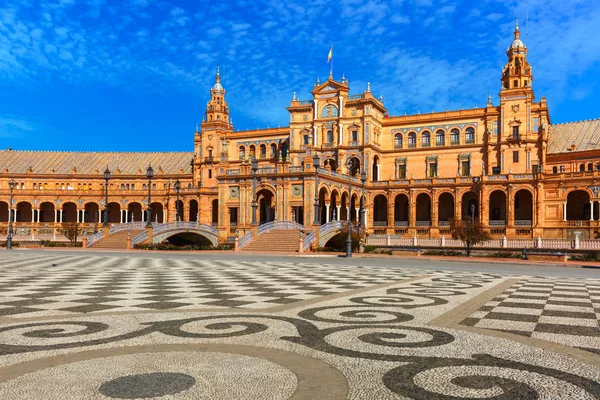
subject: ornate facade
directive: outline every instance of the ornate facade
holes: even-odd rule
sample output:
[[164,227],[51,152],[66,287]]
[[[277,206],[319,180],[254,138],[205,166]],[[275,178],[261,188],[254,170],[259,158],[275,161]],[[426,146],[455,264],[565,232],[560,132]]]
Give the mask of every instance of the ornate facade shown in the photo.
[[[545,97],[536,102],[532,85],[534,77],[517,25],[501,78],[500,103],[495,106],[489,97],[485,108],[390,117],[382,99],[372,95],[369,85],[363,93],[351,95],[348,80],[316,82],[309,100],[298,100],[295,94],[289,105],[289,127],[235,131],[218,71],[202,125],[195,133],[193,153],[111,153],[43,152],[6,150],[0,152],[0,224],[6,232],[9,204],[9,179],[18,182],[13,193],[17,233],[36,236],[50,233],[59,221],[80,221],[89,231],[102,220],[105,191],[103,173],[107,167],[111,172],[108,209],[110,223],[137,221],[173,221],[177,210],[181,219],[216,225],[222,241],[253,228],[253,198],[256,202],[256,225],[278,219],[294,220],[306,226],[319,225],[334,219],[357,220],[361,193],[365,193],[366,225],[368,232],[428,237],[437,237],[448,233],[450,219],[474,215],[496,235],[511,237],[569,238],[578,233],[582,239],[599,237],[600,120],[552,125]],[[152,191],[152,215],[147,215],[148,183]],[[148,164],[154,166],[155,174],[150,184],[145,175]],[[314,171],[313,155],[320,157],[320,169]],[[259,161],[257,171],[252,171],[252,159]],[[348,159],[354,160],[352,171],[346,168]],[[366,183],[359,180],[361,172],[366,174]],[[175,181],[180,180],[181,190],[175,190]]]

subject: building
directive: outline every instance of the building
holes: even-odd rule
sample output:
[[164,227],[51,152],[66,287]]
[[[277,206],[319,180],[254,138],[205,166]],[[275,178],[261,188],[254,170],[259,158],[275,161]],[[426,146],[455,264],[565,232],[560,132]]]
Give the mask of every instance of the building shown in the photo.
[[[495,106],[489,97],[487,107],[403,116],[390,116],[382,99],[372,95],[369,85],[361,94],[351,94],[346,79],[315,83],[310,100],[298,100],[295,93],[289,105],[289,127],[235,131],[218,70],[203,122],[195,134],[193,153],[116,153],[17,151],[8,149],[0,152],[0,224],[5,234],[8,219],[9,179],[17,182],[13,192],[17,234],[39,236],[51,234],[61,221],[81,222],[87,231],[95,230],[102,218],[108,182],[109,223],[140,221],[164,222],[179,219],[215,225],[222,241],[252,229],[254,225],[277,220],[294,220],[306,226],[320,225],[335,219],[358,220],[360,197],[364,192],[366,209],[364,218],[369,232],[434,238],[449,233],[449,220],[474,215],[496,236],[532,238],[597,238],[599,229],[600,120],[552,125],[545,97],[536,102],[532,85],[534,77],[517,24],[501,78],[500,103]],[[316,153],[321,161],[317,172],[312,164]],[[152,165],[154,177],[148,181],[145,170]],[[147,215],[149,187],[151,191],[151,213]],[[103,178],[105,168],[112,172],[109,182]],[[363,186],[361,171],[367,176]]]

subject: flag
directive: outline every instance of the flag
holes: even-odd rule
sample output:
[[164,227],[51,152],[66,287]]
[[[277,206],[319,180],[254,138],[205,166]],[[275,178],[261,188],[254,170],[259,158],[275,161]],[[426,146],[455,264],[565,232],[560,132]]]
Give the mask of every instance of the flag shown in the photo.
[[327,57],[327,61],[328,63],[330,62],[332,58],[332,55],[333,45],[330,49],[330,50]]

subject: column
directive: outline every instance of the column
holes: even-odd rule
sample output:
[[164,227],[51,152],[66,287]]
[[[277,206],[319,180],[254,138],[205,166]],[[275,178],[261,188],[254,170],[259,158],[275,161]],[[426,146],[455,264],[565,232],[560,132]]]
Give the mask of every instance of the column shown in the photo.
[[410,201],[409,208],[409,226],[412,227],[416,226],[416,203],[415,199],[414,192],[411,191],[409,201]]
[[595,220],[594,215],[594,201],[590,201],[590,213],[591,221],[594,221]]
[[61,210],[63,209],[59,210],[59,219],[61,223],[63,220],[63,210]]
[[[343,143],[343,125],[340,121],[339,126],[339,143],[337,144],[342,145]],[[341,111],[341,108],[340,109]]]
[[355,208],[356,219],[357,223],[360,223],[360,219],[361,217],[359,213],[360,212],[360,208],[358,207]]
[[102,220],[102,216],[103,210],[100,210],[100,208],[98,208],[98,223],[101,223],[102,222],[101,218]]
[[123,210],[120,210],[120,223],[123,223]]
[[163,223],[169,222],[167,220],[167,214],[165,209],[163,207]]
[[365,228],[369,228],[368,219],[369,221],[368,214],[368,209],[365,208],[364,211],[364,223],[363,221]]
[[563,202],[563,221],[567,221],[567,202]]
[[58,221],[58,215],[59,211],[57,210],[55,210],[55,217],[54,222],[57,223]]
[[77,216],[76,221],[78,223],[80,223],[80,210],[76,209],[76,218]]
[[330,221],[330,204],[325,204],[326,210],[326,219],[325,223],[331,222]]
[[34,223],[35,221],[35,209],[32,208],[31,217],[31,222]]
[[341,219],[340,215],[341,205],[337,205],[336,208],[337,212],[336,210],[336,220],[338,221],[342,220]]

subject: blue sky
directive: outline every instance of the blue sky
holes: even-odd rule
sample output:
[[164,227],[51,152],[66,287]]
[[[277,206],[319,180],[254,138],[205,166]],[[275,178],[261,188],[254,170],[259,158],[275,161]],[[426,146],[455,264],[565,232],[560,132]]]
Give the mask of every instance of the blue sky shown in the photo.
[[0,148],[55,150],[191,151],[195,125],[201,122],[217,65],[221,64],[223,81],[236,130],[289,124],[286,108],[295,90],[301,99],[309,99],[316,78],[327,79],[329,67],[325,60],[331,44],[334,48],[334,77],[340,81],[342,73],[348,78],[352,94],[363,92],[369,80],[373,94],[382,96],[391,115],[485,106],[488,90],[497,105],[501,70],[506,60],[505,50],[511,42],[515,16],[519,17],[523,36],[533,68],[535,97],[547,96],[553,123],[600,117],[600,43],[594,30],[600,25],[600,3],[596,0],[515,0],[447,1],[417,0],[268,1],[40,0],[0,1]]

